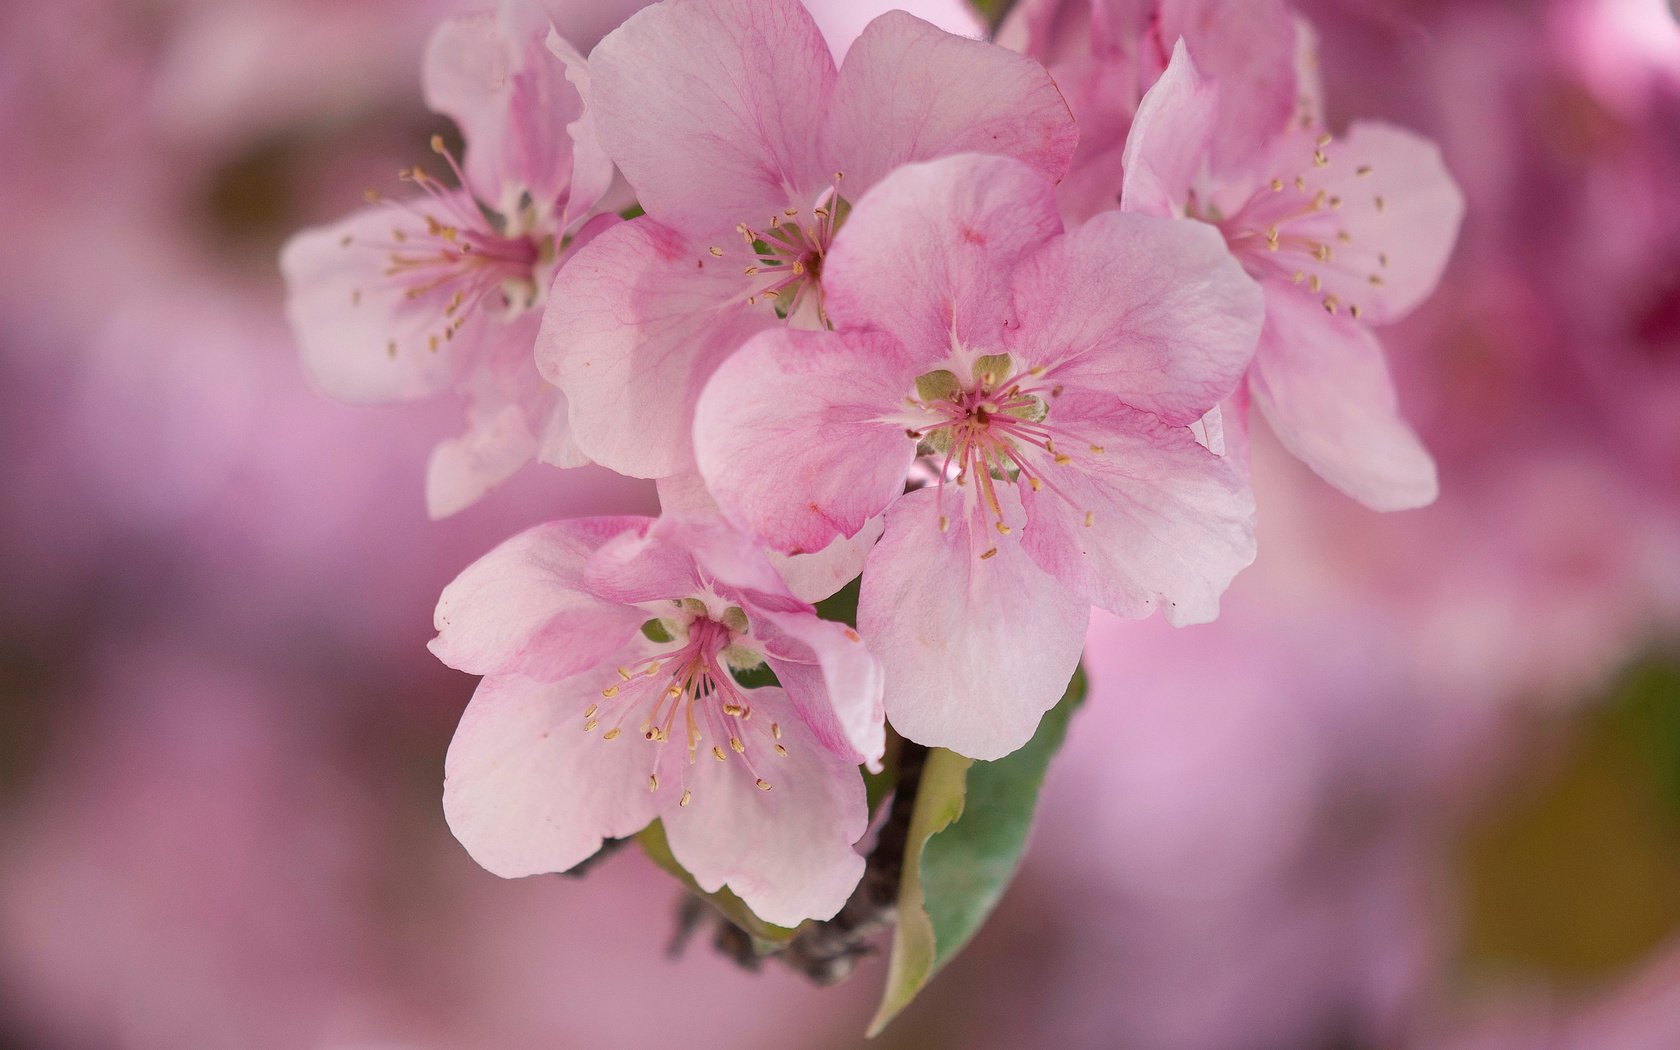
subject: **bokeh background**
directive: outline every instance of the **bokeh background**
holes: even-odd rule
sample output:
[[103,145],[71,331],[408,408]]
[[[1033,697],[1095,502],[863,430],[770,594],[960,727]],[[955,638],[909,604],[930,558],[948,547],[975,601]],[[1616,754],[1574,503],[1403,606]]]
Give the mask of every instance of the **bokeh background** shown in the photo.
[[[446,129],[418,100],[419,50],[451,0],[4,0],[0,15],[0,648],[0,1049],[13,1050],[533,1050],[670,1046],[789,1049],[857,1047],[885,967],[868,962],[848,985],[821,991],[776,968],[746,975],[698,944],[669,959],[677,891],[642,859],[620,853],[584,877],[501,881],[479,870],[450,837],[440,812],[442,753],[473,684],[424,653],[435,595],[462,566],[517,529],[551,516],[654,510],[650,487],[601,473],[529,469],[483,504],[442,524],[426,521],[420,486],[427,450],[456,423],[450,405],[370,411],[338,405],[308,388],[282,318],[275,254],[288,231],[350,211]],[[1032,851],[993,923],[877,1044],[883,1050],[1038,1047],[1137,1050],[1670,1050],[1680,1046],[1680,29],[1664,0],[1311,0],[1334,121],[1384,116],[1438,137],[1471,205],[1450,274],[1426,309],[1386,335],[1406,406],[1440,460],[1444,496],[1428,511],[1380,517],[1357,508],[1258,439],[1261,555],[1208,628],[1096,621],[1087,655],[1095,690],[1050,778]],[[635,0],[554,0],[565,31],[586,47]],[[871,5],[842,0],[823,15],[841,41]],[[960,29],[958,0],[922,0],[919,11]]]

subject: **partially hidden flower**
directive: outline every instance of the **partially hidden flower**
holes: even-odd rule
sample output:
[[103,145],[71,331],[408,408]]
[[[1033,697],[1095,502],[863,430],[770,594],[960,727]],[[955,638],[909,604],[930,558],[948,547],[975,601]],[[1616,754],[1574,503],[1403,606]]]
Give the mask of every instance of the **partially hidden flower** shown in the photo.
[[[485,676],[461,720],[446,759],[445,812],[454,833],[482,866],[506,878],[568,869],[597,852],[604,839],[624,837],[661,818],[673,854],[707,892],[727,885],[765,920],[782,925],[834,915],[860,879],[864,861],[853,849],[866,830],[867,810],[858,761],[878,766],[884,747],[881,668],[852,627],[824,620],[790,593],[756,544],[720,524],[672,519],[604,518],[554,522],[529,530],[486,555],[446,589],[437,607],[433,652],[449,666]],[[738,676],[768,669],[778,684],[746,688]]]
[[1045,63],[1066,97],[1080,128],[1080,142],[1058,196],[1070,224],[1117,205],[1127,136],[1143,96],[1166,70],[1176,41],[1183,39],[1198,64],[1218,78],[1229,100],[1219,116],[1214,146],[1221,162],[1237,162],[1253,154],[1291,118],[1297,102],[1294,60],[1298,28],[1284,0],[1019,0],[998,32],[998,42]]
[[867,556],[858,625],[886,669],[886,714],[902,735],[981,759],[997,758],[1027,741],[1076,666],[1091,603],[1134,618],[1159,608],[1176,624],[1212,619],[1222,590],[1253,557],[1253,499],[1241,469],[1198,442],[1203,418],[1236,388],[1252,355],[1262,312],[1261,298],[1212,229],[1111,211],[1063,234],[1051,181],[1014,159],[968,155],[901,168],[860,201],[824,273],[833,333],[777,329],[758,335],[719,369],[701,398],[695,427],[698,465],[726,515],[780,551],[819,550],[885,511],[885,534]]
[[1435,289],[1455,242],[1465,205],[1434,144],[1413,133],[1381,123],[1358,122],[1339,139],[1326,132],[1315,103],[1253,158],[1233,166],[1221,165],[1213,148],[1226,93],[1203,77],[1181,41],[1169,68],[1142,103],[1126,149],[1123,210],[1195,219],[1220,231],[1231,253],[1265,292],[1266,322],[1245,389],[1286,447],[1332,485],[1376,510],[1395,510],[1427,505],[1438,491],[1434,461],[1402,417],[1380,343],[1369,327],[1399,320]]
[[453,188],[417,166],[402,173],[418,193],[390,201],[370,191],[370,206],[333,225],[301,232],[285,246],[280,262],[288,287],[287,309],[307,370],[327,393],[357,404],[410,401],[453,391],[467,401],[467,431],[437,446],[427,469],[427,505],[433,517],[445,517],[469,505],[534,457],[563,467],[586,463],[569,437],[563,397],[537,374],[532,351],[552,274],[571,250],[613,219],[590,214],[612,180],[612,164],[596,144],[579,85],[588,81],[584,60],[551,30],[546,16],[531,0],[506,0],[498,11],[453,18],[438,29],[427,52],[424,77],[428,105],[455,120],[467,145],[462,163],[434,136],[433,149],[445,158],[458,184]]
[[577,254],[556,279],[538,344],[539,367],[568,396],[574,439],[589,458],[632,476],[660,477],[691,469],[692,405],[717,365],[755,332],[786,323],[819,327],[825,314],[824,265],[853,201],[900,164],[961,152],[1012,154],[1054,180],[1064,172],[1078,134],[1066,105],[1041,65],[1000,47],[950,34],[900,11],[881,15],[852,43],[839,69],[810,14],[797,0],[667,0],[632,17],[591,52],[591,103],[603,144],[635,190],[646,215],[606,232]]

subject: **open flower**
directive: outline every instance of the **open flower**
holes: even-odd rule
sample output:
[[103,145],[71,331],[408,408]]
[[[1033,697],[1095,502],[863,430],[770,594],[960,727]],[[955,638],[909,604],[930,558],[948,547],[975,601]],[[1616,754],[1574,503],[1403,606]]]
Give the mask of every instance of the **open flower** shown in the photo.
[[1402,417],[1380,345],[1367,325],[1397,321],[1434,289],[1450,255],[1463,213],[1463,200],[1433,144],[1412,133],[1380,123],[1358,123],[1337,140],[1310,111],[1244,164],[1221,166],[1213,149],[1225,92],[1204,79],[1181,41],[1169,68],[1142,103],[1126,149],[1123,209],[1195,219],[1220,231],[1232,254],[1266,294],[1266,322],[1246,388],[1284,445],[1328,482],[1376,510],[1396,510],[1429,504],[1438,493],[1434,461]]
[[546,15],[529,0],[506,0],[499,12],[456,18],[439,27],[427,54],[424,79],[429,105],[455,119],[467,144],[463,165],[434,136],[433,149],[445,158],[459,184],[453,189],[417,166],[402,174],[420,193],[392,201],[370,192],[370,206],[335,224],[303,232],[286,244],[280,261],[289,289],[288,312],[308,371],[327,392],[354,403],[380,403],[421,399],[452,390],[467,398],[468,431],[436,448],[428,468],[427,503],[433,517],[446,516],[466,507],[535,456],[563,467],[586,463],[569,439],[563,398],[536,373],[532,350],[553,271],[582,234],[594,233],[607,218],[583,228],[592,208],[611,182],[612,166],[595,143],[577,82],[585,80],[584,60],[550,30]]
[[1081,130],[1078,148],[1058,196],[1070,224],[1117,205],[1127,136],[1142,97],[1166,69],[1176,40],[1183,38],[1196,61],[1225,87],[1228,101],[1218,118],[1214,147],[1221,162],[1237,162],[1253,154],[1290,119],[1296,104],[1295,54],[1297,27],[1284,0],[1019,0],[997,35],[998,42],[1045,63],[1066,97]]
[[[1262,301],[1213,230],[1111,211],[1063,235],[1050,181],[1017,160],[969,155],[902,168],[860,201],[825,270],[829,309],[839,332],[762,332],[719,369],[701,399],[695,424],[698,465],[726,515],[782,551],[820,551],[837,536],[854,535],[886,507],[885,533],[866,561],[858,624],[887,671],[886,710],[896,729],[913,740],[989,760],[1021,746],[1061,692],[1078,659],[1090,602],[1134,618],[1160,607],[1175,624],[1211,619],[1228,581],[1253,558],[1252,498],[1240,470],[1196,440],[1200,420],[1240,382],[1258,336]],[[908,475],[923,486],[900,499]]]
[[900,11],[876,18],[850,47],[839,70],[809,12],[796,0],[668,0],[638,13],[592,52],[590,102],[604,146],[637,192],[645,216],[606,232],[578,253],[557,277],[538,343],[538,366],[567,394],[575,439],[588,457],[631,476],[662,477],[691,467],[692,405],[715,367],[755,332],[787,322],[817,327],[826,313],[823,265],[853,201],[900,164],[966,151],[1012,154],[1054,180],[1064,171],[1078,134],[1065,104],[1042,66],[1002,48],[949,34]]
[[[623,837],[661,817],[674,855],[708,892],[726,884],[765,920],[783,925],[834,915],[860,878],[864,863],[852,848],[866,830],[867,812],[858,760],[878,763],[884,748],[880,669],[855,630],[823,619],[790,594],[762,552],[746,538],[720,525],[662,519],[608,518],[554,522],[525,532],[485,556],[445,590],[436,613],[435,655],[454,668],[485,675],[453,739],[446,762],[445,808],[452,830],[482,866],[505,877],[566,870],[596,852],[604,838]],[[748,689],[735,676],[767,666],[780,684]]]

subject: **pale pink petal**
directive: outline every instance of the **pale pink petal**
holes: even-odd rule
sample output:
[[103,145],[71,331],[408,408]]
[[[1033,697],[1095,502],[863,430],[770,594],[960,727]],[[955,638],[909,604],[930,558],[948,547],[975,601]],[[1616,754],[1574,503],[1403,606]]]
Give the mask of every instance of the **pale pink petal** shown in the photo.
[[768,662],[792,703],[822,745],[854,762],[866,762],[878,770],[884,749],[883,673],[880,664],[869,651],[858,632],[845,624],[823,620],[808,612],[787,613],[748,608],[754,637],[762,643]]
[[1014,156],[1054,182],[1066,172],[1079,135],[1072,115],[1046,70],[1036,62],[995,45],[950,34],[904,12],[895,10],[874,19],[851,48],[841,69],[822,134],[829,166],[843,173],[841,192],[854,200],[900,165],[961,153],[981,153]]
[[427,106],[454,119],[466,143],[464,167],[474,191],[505,215],[517,210],[521,194],[527,192],[540,204],[551,202],[571,184],[573,138],[567,127],[584,119],[580,90],[568,81],[566,65],[545,45],[550,29],[547,14],[531,0],[503,0],[500,11],[463,15],[446,21],[435,33],[428,50],[423,77]]
[[1158,44],[1164,51],[1182,36],[1197,64],[1217,85],[1220,99],[1213,149],[1214,164],[1227,169],[1257,154],[1266,142],[1287,126],[1297,104],[1295,79],[1296,27],[1289,6],[1281,0],[1165,0],[1160,6]]
[[598,699],[598,683],[581,676],[553,684],[515,677],[490,677],[481,682],[451,741],[445,762],[444,811],[452,832],[481,866],[504,878],[567,870],[597,852],[604,839],[632,835],[655,818],[658,800],[645,786],[651,758],[637,740],[604,741],[599,733],[583,733],[583,710]]
[[1007,280],[1017,260],[1061,230],[1052,183],[1017,159],[969,154],[905,167],[895,171],[859,201],[825,261],[823,277],[828,314],[837,327],[872,327],[896,336],[917,361],[938,362],[949,354],[953,337],[970,347],[996,346],[1013,315]]
[[1260,290],[1231,256],[1217,230],[1204,224],[1109,211],[1093,219],[1029,257],[1016,273],[1015,297],[1019,328],[1010,333],[1006,344],[1018,369],[1041,364],[1049,370],[1044,380],[1101,392],[1123,403],[1180,424],[1193,423],[1235,389],[1254,352],[1264,308]]
[[406,286],[387,277],[394,229],[425,228],[418,218],[390,207],[374,205],[334,225],[307,230],[291,238],[281,252],[280,266],[288,288],[286,308],[306,369],[325,392],[348,402],[374,404],[423,398],[444,391],[471,360],[495,322],[474,310],[451,341],[443,339],[448,289],[417,298],[406,296]]
[[[1043,713],[1056,704],[1078,662],[1089,613],[1089,605],[1034,564],[1013,538],[998,537],[987,522],[953,514],[948,530],[940,529],[940,496],[926,488],[903,497],[888,513],[885,533],[867,562],[860,599],[858,626],[886,673],[885,705],[889,720],[901,735],[924,745],[946,747],[973,758],[991,760],[1012,752],[1031,738]],[[1023,513],[1011,486],[1000,489],[1006,516],[1018,533]],[[980,555],[994,546],[999,553],[983,560]]]
[[599,138],[635,189],[649,216],[694,232],[729,231],[739,222],[758,222],[788,207],[808,208],[831,174],[818,162],[817,135],[836,75],[833,58],[814,21],[798,0],[669,0],[638,12],[591,52],[591,102]]
[[1267,285],[1267,322],[1248,385],[1256,402],[1284,446],[1335,487],[1375,510],[1398,510],[1425,506],[1436,499],[1438,488],[1434,461],[1399,412],[1395,390],[1378,341],[1367,328],[1346,318],[1330,316],[1317,301],[1289,287]]
[[1219,600],[1235,575],[1254,560],[1254,498],[1239,466],[1200,445],[1191,429],[1116,404],[1104,394],[1082,389],[1062,396],[1051,411],[1058,428],[1078,437],[1059,446],[1072,462],[1045,467],[1042,491],[1024,491],[1029,520],[1021,542],[1040,567],[1095,604],[1124,617],[1143,617],[1158,609],[1175,625],[1206,622],[1217,617]]
[[1348,133],[1323,149],[1330,163],[1314,172],[1322,188],[1339,203],[1335,215],[1341,231],[1333,245],[1332,261],[1318,268],[1325,292],[1335,295],[1345,309],[1357,304],[1366,323],[1385,324],[1402,318],[1434,290],[1451,254],[1464,213],[1464,197],[1446,169],[1436,144],[1412,132],[1383,123],[1355,123]]
[[601,597],[591,590],[586,579],[590,558],[616,535],[645,528],[648,518],[592,518],[545,523],[510,539],[469,567],[443,591],[433,619],[438,633],[428,647],[445,664],[473,674],[516,674],[554,682],[600,663],[633,636],[647,617],[642,612]]
[[[883,519],[878,516],[870,519],[854,537],[839,537],[821,550],[808,554],[790,555],[771,550],[765,552],[793,596],[806,603],[815,603],[827,598],[860,575],[867,554],[882,533]],[[662,514],[667,517],[690,519],[721,519],[723,513],[697,471],[660,478],[657,485]]]
[[875,333],[804,332],[778,328],[759,334],[718,369],[702,396],[695,417],[696,458],[707,485],[727,517],[777,550],[790,553],[819,552],[839,537],[852,537],[902,491],[905,474],[915,456],[915,443],[891,417],[912,389],[917,370],[890,337]]
[[437,445],[429,459],[426,478],[426,495],[428,515],[435,520],[450,516],[470,506],[531,460],[538,447],[538,438],[532,432],[519,405],[503,404],[499,406],[473,406],[469,411],[467,433]]
[[535,354],[541,373],[567,394],[574,440],[588,458],[625,475],[657,478],[691,468],[694,403],[717,365],[775,317],[767,309],[748,307],[746,277],[715,259],[703,244],[691,243],[672,229],[645,217],[608,229],[578,251],[560,271],[551,287]]
[[790,555],[770,551],[770,560],[781,573],[791,592],[801,600],[814,603],[830,597],[860,574],[869,552],[882,534],[884,523],[883,517],[877,516],[868,520],[855,536],[837,538],[822,550],[808,554]]
[[805,0],[837,60],[841,60],[874,19],[891,10],[905,11],[948,32],[972,39],[984,39],[988,28],[969,0]]
[[1126,142],[1121,206],[1126,211],[1166,217],[1182,217],[1193,186],[1208,166],[1215,135],[1215,123],[1220,100],[1218,91],[1204,79],[1181,39],[1165,72],[1141,100]]
[[643,527],[622,532],[601,546],[583,573],[590,592],[617,602],[631,604],[683,599],[698,594],[705,589],[706,582],[697,565],[693,549],[676,530],[673,519],[663,518],[644,522]]
[[552,406],[542,419],[539,427],[536,457],[542,463],[562,468],[572,468],[586,465],[591,462],[578,446],[571,432],[568,408],[564,396],[555,391]]
[[[582,216],[606,195],[615,178],[615,166],[598,139],[593,112],[587,103],[592,90],[587,60],[558,30],[551,30],[546,39],[547,48],[563,63],[566,77],[584,102],[581,114],[567,126],[572,152],[572,174],[568,197],[568,219],[575,219]],[[579,231],[573,249],[586,242],[587,231]]]
[[[856,766],[818,745],[795,717],[782,717],[784,756],[749,746],[750,770],[742,757],[719,763],[704,757],[684,770],[692,797],[690,805],[665,809],[665,828],[673,855],[708,893],[727,886],[766,922],[791,927],[806,919],[830,919],[846,901],[863,873],[864,861],[852,848],[868,826],[864,784]],[[749,692],[757,717],[772,717],[786,703],[774,688]],[[769,785],[768,791],[755,785],[760,778]]]

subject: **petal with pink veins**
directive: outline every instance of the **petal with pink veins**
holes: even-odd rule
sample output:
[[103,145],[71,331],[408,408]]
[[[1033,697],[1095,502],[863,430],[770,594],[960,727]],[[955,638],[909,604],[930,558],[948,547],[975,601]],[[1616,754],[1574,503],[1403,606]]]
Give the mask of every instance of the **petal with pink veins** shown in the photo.
[[818,27],[799,0],[669,0],[638,12],[600,43],[590,55],[591,103],[600,140],[638,193],[640,203],[651,217],[694,232],[732,230],[735,223],[760,221],[789,207],[809,207],[815,200],[798,199],[798,194],[822,188],[832,174],[820,163],[816,136],[836,78],[835,63]]
[[1042,569],[1098,606],[1122,616],[1143,618],[1159,608],[1173,625],[1208,622],[1217,616],[1219,599],[1237,573],[1251,563],[1255,555],[1253,494],[1240,467],[1201,446],[1192,430],[1128,408],[1093,390],[1071,391],[1055,403],[1051,419],[1071,437],[1059,446],[1070,462],[1043,467],[1043,489],[1023,492],[1029,518],[1021,543]]
[[[885,705],[890,722],[901,735],[924,745],[946,747],[973,758],[992,761],[1019,748],[1031,738],[1043,714],[1056,704],[1079,661],[1090,605],[1036,565],[1014,538],[996,536],[980,515],[962,515],[949,487],[944,496],[952,505],[942,513],[940,493],[928,488],[904,496],[887,514],[886,531],[867,562],[860,599],[858,627],[886,671]],[[1007,521],[1018,531],[1024,515],[1011,485],[999,490]],[[942,514],[951,518],[948,529],[939,527]]]
[[725,358],[774,319],[769,310],[748,308],[749,288],[740,272],[718,263],[705,246],[692,243],[676,231],[645,217],[609,228],[579,250],[560,271],[551,287],[535,354],[542,374],[566,393],[574,441],[589,459],[629,476],[658,478],[692,467],[693,407],[706,381]]
[[522,675],[546,681],[556,681],[599,664],[637,632],[647,615],[592,592],[586,576],[591,558],[615,536],[645,528],[648,518],[593,518],[553,522],[535,527],[501,544],[467,569],[444,590],[433,618],[438,634],[428,646],[444,664],[473,674]]
[[1018,371],[1036,365],[1048,369],[1042,381],[1101,392],[1124,404],[1185,426],[1197,420],[1235,390],[1254,353],[1264,309],[1261,291],[1230,255],[1217,231],[1204,224],[1110,211],[1095,218],[1029,257],[1017,272],[1014,293],[1019,326],[1005,341]]
[[[866,831],[868,815],[863,780],[854,765],[817,744],[795,716],[782,718],[784,755],[749,746],[747,754],[718,763],[705,756],[686,768],[685,782],[692,793],[690,805],[666,810],[665,829],[673,855],[707,893],[727,886],[763,920],[790,928],[807,919],[830,919],[846,902],[863,874],[864,862],[852,847]],[[786,705],[778,690],[767,688],[748,692],[759,717],[772,717]]]
[[830,166],[843,173],[841,188],[849,196],[863,193],[900,165],[969,152],[1014,156],[1054,182],[1066,173],[1079,134],[1072,115],[1048,73],[1037,62],[990,43],[955,36],[900,10],[875,18],[849,50],[841,69],[821,137]]
[[1061,231],[1052,183],[1022,162],[1009,158],[968,154],[900,168],[859,200],[823,265],[827,310],[837,328],[870,327],[896,336],[915,362],[941,362],[951,351],[953,339],[972,347],[996,347],[1014,314],[1008,287],[1009,273],[1021,257]]
[[594,683],[575,678],[556,683],[543,683],[520,677],[489,677],[480,683],[452,739],[445,762],[444,811],[451,830],[477,862],[492,873],[508,878],[567,870],[595,853],[606,839],[634,834],[656,817],[659,801],[645,786],[651,757],[636,739],[605,742],[598,733],[582,732],[582,712],[597,696]]
[[1346,318],[1330,316],[1317,301],[1288,286],[1267,285],[1267,322],[1250,377],[1249,391],[1284,446],[1336,488],[1376,510],[1401,510],[1429,505],[1439,493],[1434,461],[1399,411],[1396,393],[1377,339],[1365,326]]
[[892,418],[912,388],[918,369],[889,335],[863,332],[841,334],[774,329],[758,335],[720,367],[703,393],[695,418],[696,459],[725,516],[781,552],[819,552],[839,538],[854,536],[902,492],[905,475],[915,455],[915,443]]

